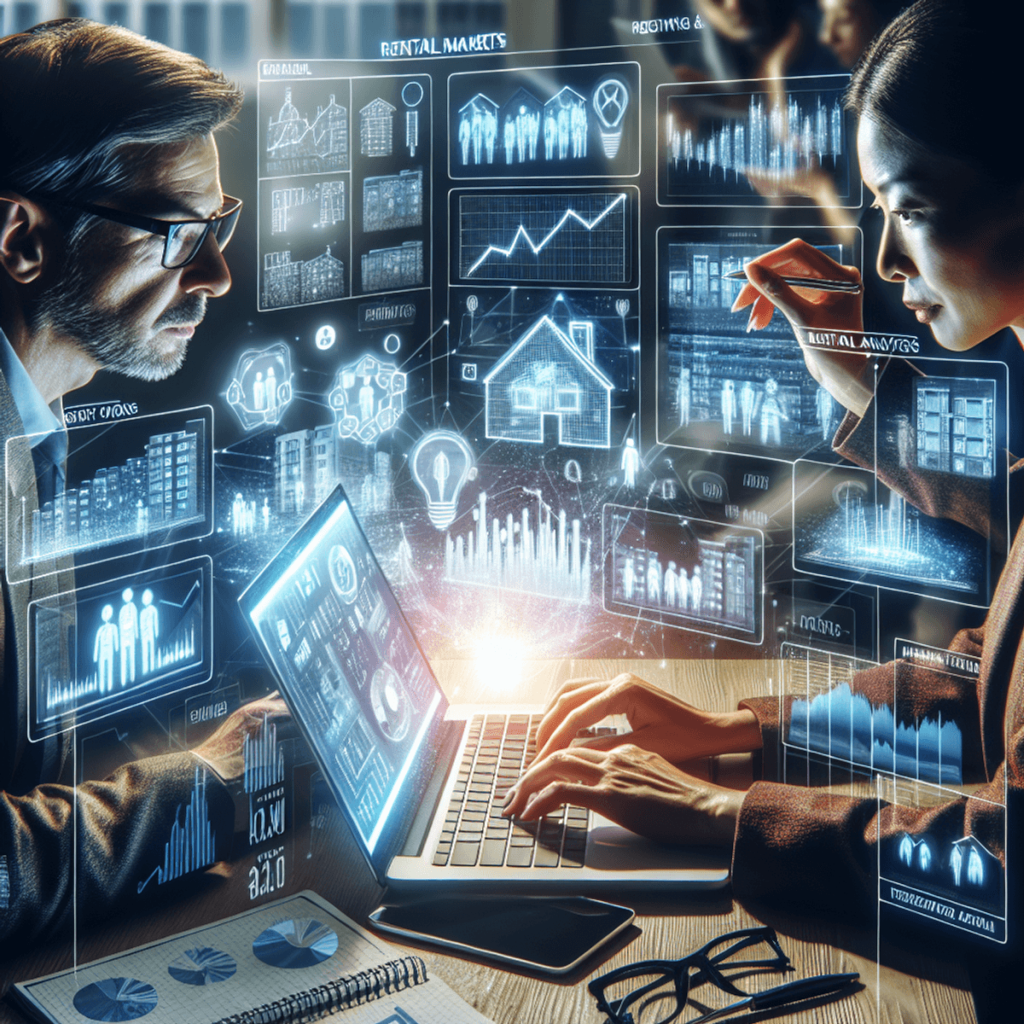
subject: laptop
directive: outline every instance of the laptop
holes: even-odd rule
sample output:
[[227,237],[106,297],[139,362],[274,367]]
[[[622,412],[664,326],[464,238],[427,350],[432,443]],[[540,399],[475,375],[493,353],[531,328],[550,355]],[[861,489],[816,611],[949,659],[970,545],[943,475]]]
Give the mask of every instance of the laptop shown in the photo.
[[445,887],[478,892],[571,893],[634,889],[703,889],[724,886],[729,878],[728,852],[667,846],[650,842],[585,809],[568,806],[536,823],[510,821],[499,816],[503,794],[535,754],[533,735],[543,710],[538,706],[451,705],[445,697],[385,577],[342,487],[337,487],[238,599],[240,606],[372,872],[392,894],[422,895]]

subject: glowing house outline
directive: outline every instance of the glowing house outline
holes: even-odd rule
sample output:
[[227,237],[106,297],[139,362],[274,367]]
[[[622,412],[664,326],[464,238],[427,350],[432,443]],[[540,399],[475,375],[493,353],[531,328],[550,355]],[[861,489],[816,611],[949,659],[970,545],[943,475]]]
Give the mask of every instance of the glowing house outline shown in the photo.
[[484,378],[486,438],[536,443],[544,443],[544,416],[556,416],[559,423],[558,444],[597,448],[610,448],[610,419],[612,383],[595,364],[590,353],[583,350],[545,314],[505,354]]

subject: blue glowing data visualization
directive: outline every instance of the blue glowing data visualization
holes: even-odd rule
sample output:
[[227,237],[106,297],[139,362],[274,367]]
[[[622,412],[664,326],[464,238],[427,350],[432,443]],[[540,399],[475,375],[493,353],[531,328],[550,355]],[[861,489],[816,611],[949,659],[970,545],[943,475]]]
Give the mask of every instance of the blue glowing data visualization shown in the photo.
[[[984,834],[975,826],[974,834],[964,833],[963,814],[933,814],[927,828],[891,828],[879,849],[879,900],[900,912],[926,918],[942,927],[958,929],[1000,944],[1007,940],[1006,837],[1007,828],[1005,796],[998,802],[975,795],[970,798],[972,821],[983,825]],[[876,784],[883,815],[902,813],[905,823],[913,812],[924,812],[947,805],[957,795],[946,788],[879,775]]]
[[870,472],[845,466],[837,467],[801,460],[794,465],[794,567],[811,574],[864,582],[913,593],[942,597],[973,605],[988,604],[996,557],[985,539],[959,523],[927,515],[894,490],[889,490]]
[[857,673],[877,666],[840,654],[786,644],[783,649],[786,693],[795,693],[784,737],[788,745],[880,772],[941,784],[960,785],[963,780],[963,736],[957,722],[943,719],[941,710],[928,714],[911,714],[901,708],[901,695],[893,683],[884,695],[874,691],[866,693],[858,689]]
[[193,792],[188,804],[177,808],[168,837],[164,844],[162,860],[147,877],[137,882],[137,892],[141,894],[151,882],[156,885],[163,885],[187,874],[211,866],[216,860],[216,836],[210,816],[209,804],[206,795],[208,776],[205,768],[196,767],[195,772]]
[[658,438],[662,443],[790,460],[823,446],[828,447],[845,411],[812,377],[788,322],[778,311],[764,329],[748,333],[749,307],[734,313],[731,309],[745,282],[728,277],[793,236],[794,230],[839,263],[854,264],[859,260],[859,232],[847,230],[848,242],[838,244],[820,229],[712,228],[662,228],[658,234],[658,370],[657,415]]
[[20,470],[32,457],[30,436],[6,439],[7,491],[6,576],[12,582],[63,569],[73,556],[76,567],[209,534],[212,529],[212,410],[205,407],[141,417],[93,426],[69,428],[67,466],[33,476]]
[[639,616],[668,625],[759,643],[763,630],[761,594],[763,589],[763,540],[761,532],[642,508],[605,505],[603,519],[604,608],[629,617]]
[[525,68],[453,74],[449,79],[449,176],[453,178],[514,178],[588,177],[600,175],[636,175],[639,171],[639,65],[627,62],[612,64],[585,64],[546,68]]
[[491,283],[560,285],[569,286],[603,285],[629,287],[635,277],[636,189],[627,188],[585,191],[548,189],[541,192],[453,192],[453,226],[452,253],[453,284]]
[[30,691],[30,735],[34,738],[82,725],[147,700],[209,680],[212,670],[212,560],[203,557],[59,594],[31,603],[29,612],[30,670],[34,684]]
[[132,978],[116,977],[85,985],[74,994],[73,1003],[76,1010],[88,1019],[105,1022],[121,1022],[135,1020],[145,1016],[156,1008],[158,1000],[157,991],[152,985]]
[[658,86],[658,202],[667,205],[764,205],[769,197],[786,197],[787,201],[808,204],[812,181],[817,196],[825,186],[830,197],[825,206],[858,207],[862,187],[852,172],[855,133],[850,116],[843,106],[843,93],[848,77],[840,75],[788,80],[785,92],[774,90],[765,82],[690,83]]

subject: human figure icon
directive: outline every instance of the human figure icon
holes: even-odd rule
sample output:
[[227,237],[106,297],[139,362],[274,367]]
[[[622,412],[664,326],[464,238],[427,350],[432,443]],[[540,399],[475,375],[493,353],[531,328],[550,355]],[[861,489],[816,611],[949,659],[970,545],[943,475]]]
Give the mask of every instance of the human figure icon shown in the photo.
[[109,692],[113,690],[114,663],[114,656],[118,649],[118,628],[111,621],[113,614],[113,607],[109,604],[104,606],[101,612],[102,624],[97,631],[94,646],[94,655],[93,660],[97,664],[99,693]]
[[663,602],[668,607],[675,607],[677,599],[678,581],[675,561],[670,561],[664,575]]
[[365,376],[363,385],[359,390],[358,400],[360,413],[360,422],[364,423],[372,419],[374,415],[374,408],[375,404],[374,393],[370,376]]
[[637,474],[640,464],[640,458],[635,446],[634,438],[627,438],[623,450],[620,467],[624,473],[624,486],[631,489],[635,488]]
[[756,392],[750,381],[745,381],[740,389],[739,402],[744,436],[751,436],[753,416],[756,402]]
[[677,402],[679,413],[679,426],[684,427],[690,424],[691,392],[690,371],[688,367],[680,370],[677,388]]
[[623,574],[623,591],[625,599],[628,601],[632,600],[635,583],[635,573],[633,556],[629,555],[624,559]]
[[263,411],[266,405],[265,390],[262,371],[257,371],[252,389],[252,395],[253,407],[255,411]]
[[471,127],[469,118],[465,115],[460,119],[458,135],[463,166],[469,164],[469,155],[471,135]]
[[690,584],[690,604],[693,610],[697,612],[701,612],[701,606],[703,586],[701,568],[699,565],[694,567]]
[[136,676],[136,661],[135,654],[136,642],[139,637],[139,620],[138,609],[134,602],[132,588],[126,588],[122,594],[123,604],[118,615],[121,675],[120,681],[122,687],[135,682]]
[[232,503],[232,531],[234,536],[239,536],[243,530],[244,504],[243,495],[237,491],[235,497]]
[[269,504],[269,499],[265,496],[262,508],[263,531],[265,533],[269,531],[269,527],[271,511]]
[[782,404],[777,397],[778,385],[774,379],[770,379],[766,382],[765,389],[766,397],[761,409],[760,426],[760,439],[762,444],[772,443],[776,445],[781,444],[781,420],[790,418],[783,412]]
[[277,406],[277,384],[276,375],[273,366],[268,368],[265,383],[265,405],[268,413],[273,413]]
[[514,162],[515,156],[516,130],[511,116],[507,114],[503,132],[503,138],[506,160],[506,164],[510,164]]
[[647,581],[647,602],[650,604],[659,604],[661,600],[661,575],[660,566],[656,555],[651,553],[648,560]]
[[677,605],[680,610],[687,610],[690,602],[690,582],[687,571],[684,567],[680,567],[677,585]]
[[736,415],[736,404],[735,385],[732,380],[725,380],[721,392],[721,412],[724,434],[731,434],[734,420]]
[[142,595],[142,609],[139,616],[139,627],[141,642],[141,655],[142,675],[146,676],[156,670],[156,640],[159,635],[159,613],[153,602],[153,592],[147,588]]

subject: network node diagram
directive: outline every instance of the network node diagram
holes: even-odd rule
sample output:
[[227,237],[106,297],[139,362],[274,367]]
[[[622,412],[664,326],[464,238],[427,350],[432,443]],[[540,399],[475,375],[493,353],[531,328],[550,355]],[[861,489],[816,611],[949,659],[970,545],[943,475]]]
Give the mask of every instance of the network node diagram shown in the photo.
[[394,364],[382,362],[372,355],[366,355],[357,362],[338,371],[334,387],[328,395],[328,403],[335,413],[338,436],[342,438],[355,438],[366,445],[372,444],[384,433],[392,429],[403,412],[407,382],[406,375],[398,370]]

